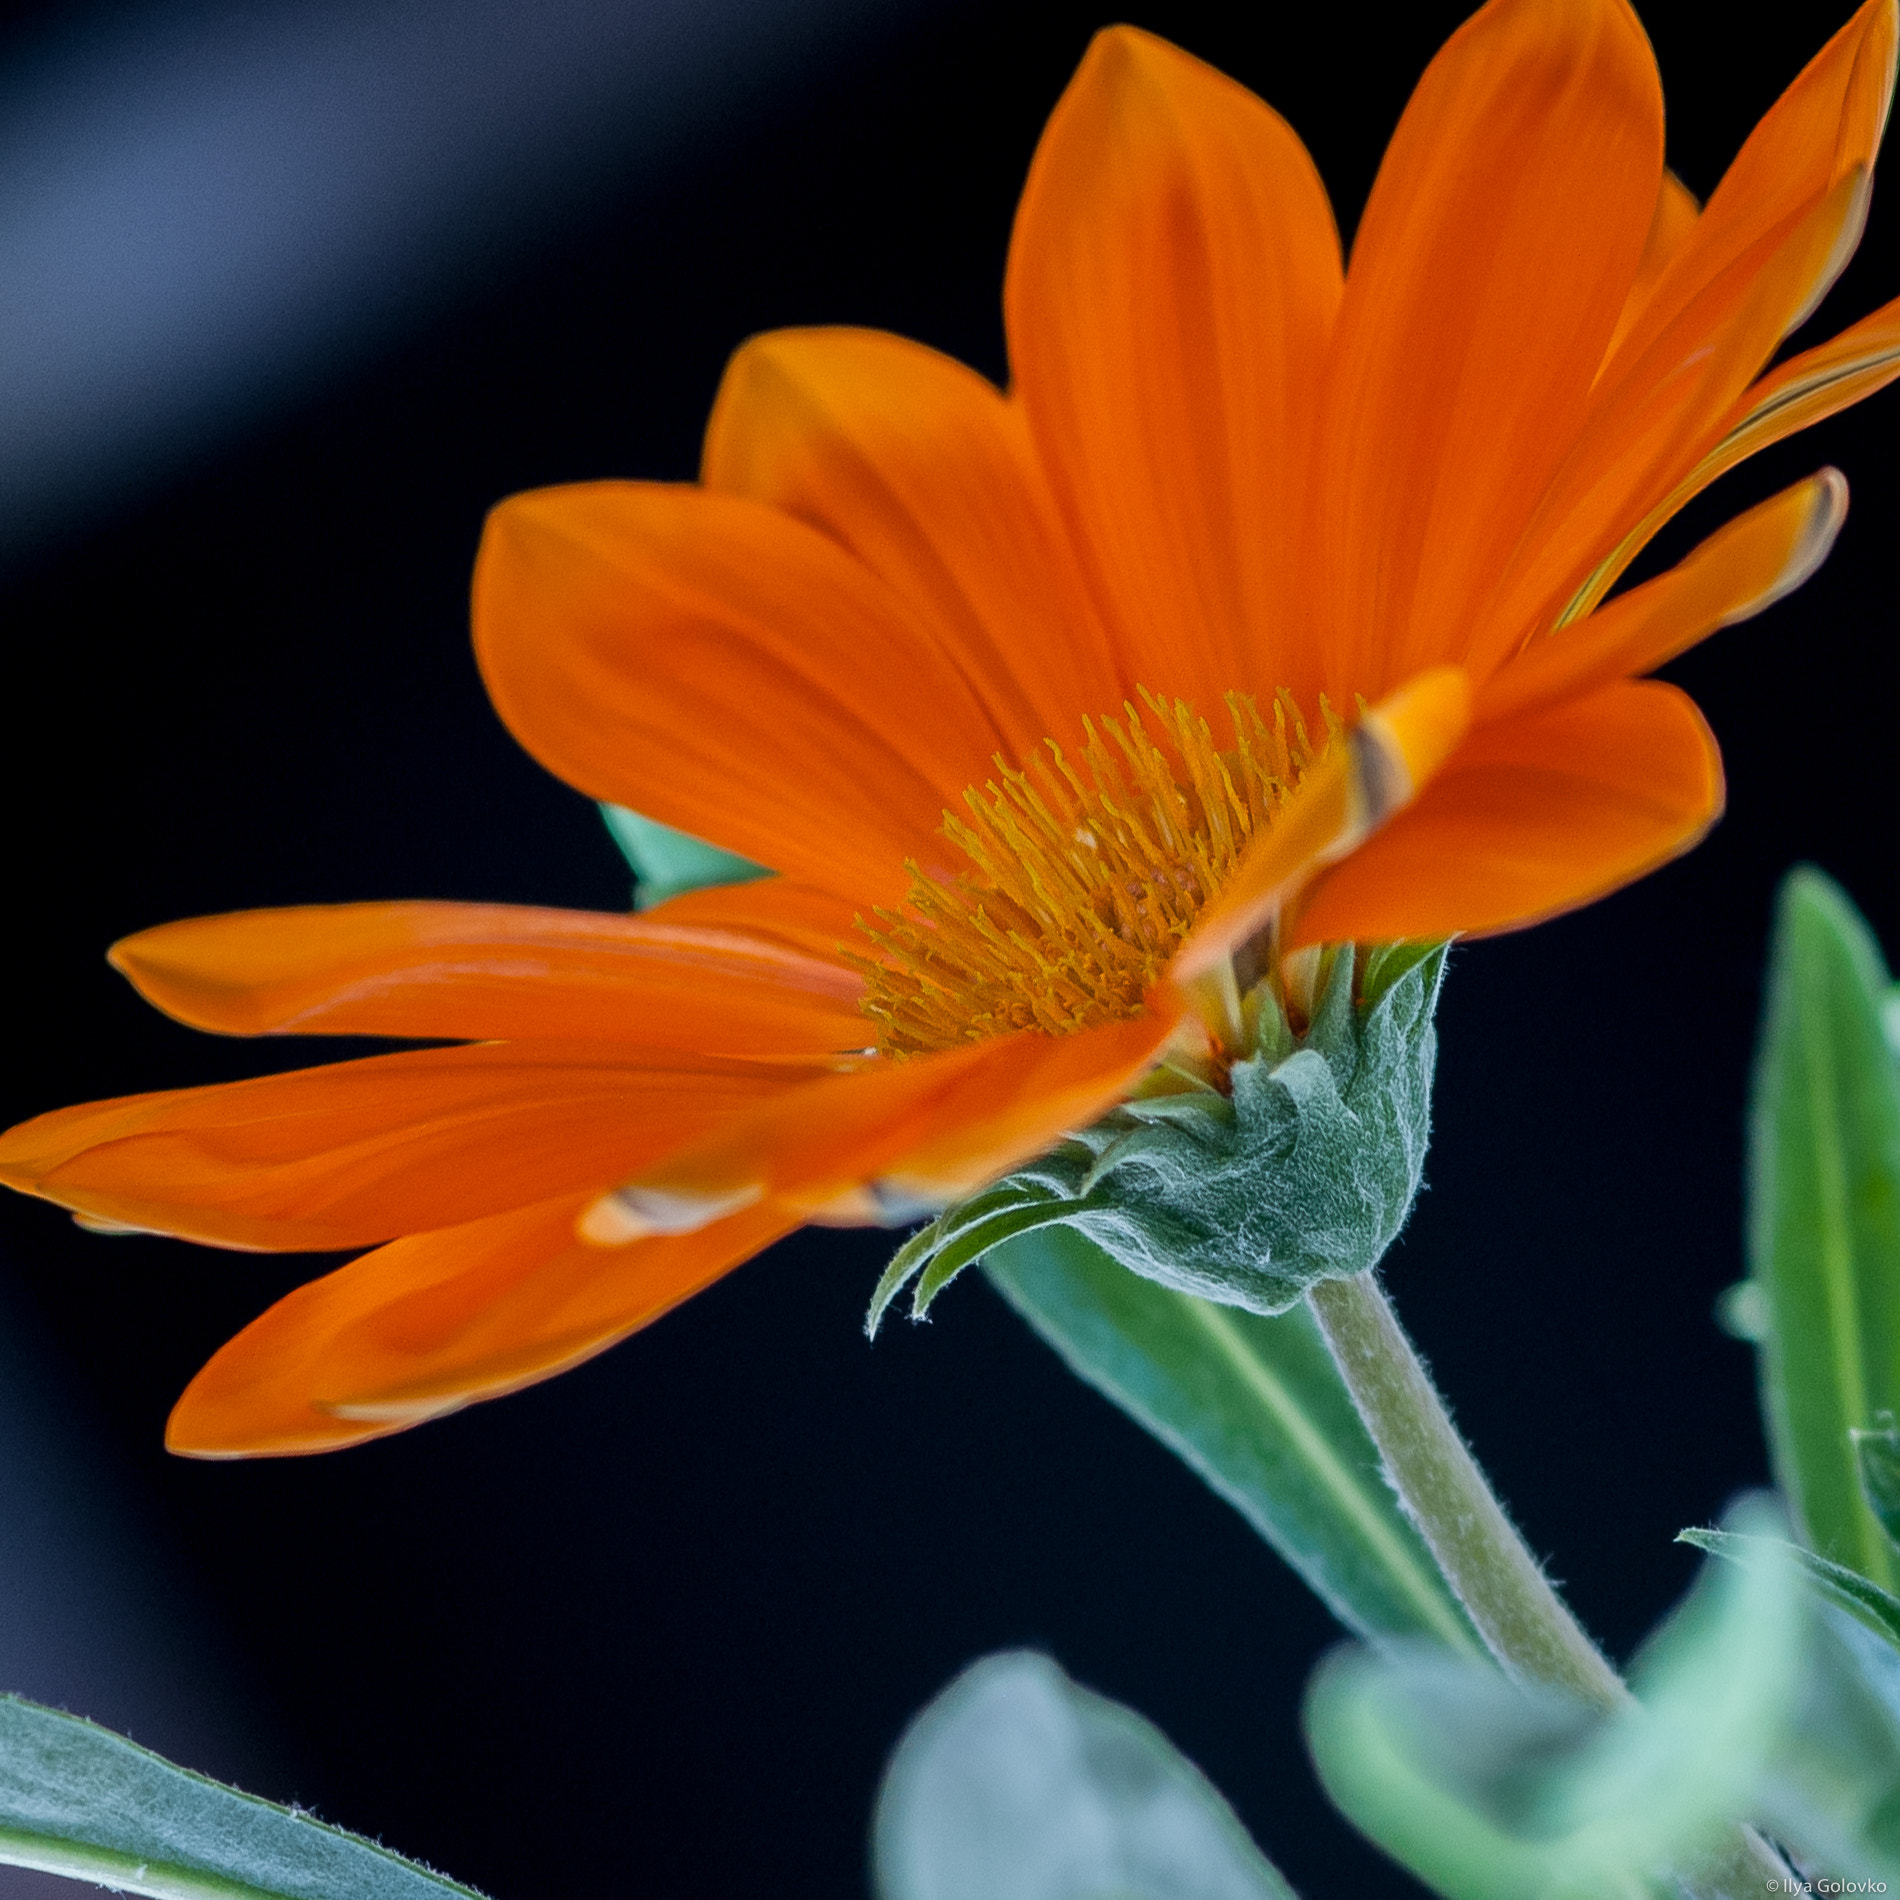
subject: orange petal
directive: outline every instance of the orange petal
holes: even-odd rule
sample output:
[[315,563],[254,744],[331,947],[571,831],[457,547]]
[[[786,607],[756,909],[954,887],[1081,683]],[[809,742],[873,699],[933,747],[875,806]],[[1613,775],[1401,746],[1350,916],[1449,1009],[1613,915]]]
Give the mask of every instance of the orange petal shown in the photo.
[[777,506],[831,535],[901,596],[916,621],[928,627],[990,709],[1015,762],[1049,738],[1073,739],[1079,712],[1117,707],[1134,683],[1115,662],[1031,447],[1021,408],[972,371],[921,344],[870,330],[811,329],[774,332],[746,343],[729,364],[708,428],[702,474],[708,486]]
[[934,854],[943,810],[984,774],[1004,738],[950,659],[908,619],[896,596],[830,538],[768,506],[688,486],[601,483],[521,494],[492,511],[476,563],[473,609],[476,652],[491,697],[508,727],[543,764],[590,794],[631,808],[761,863],[873,903],[897,898],[907,886],[904,859]]
[[1883,376],[1850,379],[1858,385],[1749,440],[1735,408],[1748,406],[1742,392],[1778,344],[1813,308],[1851,254],[1864,224],[1872,163],[1891,99],[1896,39],[1896,0],[1866,0],[1758,125],[1598,382],[1592,421],[1517,555],[1513,579],[1499,590],[1478,658],[1481,668],[1559,612],[1570,618],[1594,606],[1657,527],[1720,472],[1767,442],[1877,388]]
[[645,1232],[656,1218],[668,1228],[686,1226],[696,1209],[721,1210],[742,1197],[794,1207],[806,1217],[848,1225],[909,1217],[919,1203],[942,1206],[1046,1149],[1068,1131],[1098,1119],[1145,1073],[1176,1028],[1180,1003],[1169,991],[1143,1016],[1054,1038],[1028,1031],[952,1051],[877,1064],[850,1075],[821,1079],[729,1122],[710,1137],[635,1175],[629,1188],[591,1210],[587,1231],[602,1239]]
[[1656,205],[1662,166],[1662,95],[1647,41],[1624,0],[1492,0],[1454,35],[1427,70],[1394,135],[1359,227],[1328,375],[1310,522],[1313,598],[1329,617],[1329,689],[1344,704],[1355,691],[1376,697],[1428,664],[1462,658],[1469,623],[1585,417],[1590,387],[1635,276]]
[[499,1396],[580,1363],[653,1320],[767,1245],[794,1224],[785,1215],[757,1210],[698,1232],[608,1252],[577,1242],[573,1228],[580,1203],[564,1198],[475,1223],[401,1239],[298,1289],[272,1307],[218,1351],[181,1396],[168,1425],[167,1444],[175,1453],[210,1458],[319,1452],[386,1435],[478,1400]]
[[1847,484],[1839,472],[1828,468],[1748,511],[1707,539],[1677,567],[1608,603],[1590,616],[1539,638],[1487,682],[1477,698],[1476,723],[1483,725],[1590,691],[1618,677],[1648,672],[1720,628],[1750,618],[1802,584],[1826,558],[1846,513]]
[[613,1045],[513,1043],[405,1052],[218,1086],[123,1098],[45,1114],[0,1135],[0,1181],[100,1220],[220,1245],[271,1250],[334,1250],[460,1223],[619,1180],[809,1074],[788,1064],[749,1064]]
[[503,906],[417,902],[320,906],[246,912],[167,924],[123,939],[110,958],[148,1001],[193,1026],[229,1034],[326,1033],[433,1038],[615,1040],[708,1054],[817,1056],[862,1045],[866,1025],[854,1006],[862,982],[846,967],[734,929],[695,927],[654,914],[628,916]]
[[854,927],[863,905],[826,887],[776,876],[730,885],[706,887],[671,897],[642,915],[670,926],[738,933],[750,940],[770,942],[817,960],[835,961],[841,945],[850,949],[861,942]]
[[1118,26],[1098,34],[1044,131],[1018,213],[1006,279],[1005,307],[1015,381],[1054,490],[1117,623],[1127,680],[1210,707],[1228,690],[1289,686],[1310,698],[1320,682],[1287,644],[1296,608],[1298,516],[1323,355],[1341,290],[1338,240],[1322,184],[1299,139],[1269,107],[1210,68],[1145,33]]
[[[1897,18],[1895,0],[1867,0],[1789,87],[1751,133],[1651,297],[1639,324],[1632,326],[1619,353],[1623,361],[1606,366],[1607,381],[1640,355],[1730,267],[1769,233],[1835,188],[1850,172],[1871,168],[1882,134],[1893,89]],[[1854,247],[1857,225],[1842,246],[1822,255],[1785,319],[1790,329],[1817,302]]]
[[1665,169],[1641,260],[1604,358],[1606,364],[1615,359],[1619,346],[1650,303],[1660,283],[1695,234],[1700,211],[1697,201],[1672,171]]
[[1599,401],[1490,600],[1471,655],[1474,670],[1485,672],[1537,630],[1577,618],[1595,605],[1674,507],[1684,478],[1723,439],[1744,389],[1768,357],[1822,263],[1837,248],[1842,232],[1857,226],[1867,190],[1867,173],[1854,171],[1823,199],[1762,239],[1697,296]]
[[1418,802],[1318,883],[1297,925],[1296,942],[1426,939],[1516,928],[1591,902],[1693,846],[1720,814],[1723,790],[1719,751],[1699,712],[1682,692],[1659,682],[1623,681],[1579,699],[1475,732]]
[[1471,700],[1468,680],[1458,668],[1434,668],[1416,678],[1365,714],[1360,724],[1309,773],[1263,835],[1247,852],[1233,878],[1201,913],[1169,972],[1176,982],[1186,984],[1216,966],[1286,909],[1325,866],[1348,854],[1418,795],[1457,747],[1470,720]]
[[1788,359],[1749,388],[1726,420],[1715,445],[1648,516],[1631,538],[1639,543],[1722,474],[1751,455],[1871,395],[1900,376],[1900,300],[1894,300],[1822,345]]

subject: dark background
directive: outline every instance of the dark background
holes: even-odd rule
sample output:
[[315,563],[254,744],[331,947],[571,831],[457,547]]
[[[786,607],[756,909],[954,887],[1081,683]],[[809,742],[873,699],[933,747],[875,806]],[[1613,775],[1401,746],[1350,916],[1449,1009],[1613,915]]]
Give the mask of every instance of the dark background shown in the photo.
[[[497,1895],[863,1895],[865,1825],[882,1760],[906,1719],[969,1659],[1005,1644],[1044,1645],[1079,1679],[1137,1705],[1205,1767],[1308,1900],[1416,1892],[1333,1816],[1303,1756],[1296,1707],[1311,1661],[1338,1633],[1271,1553],[1169,1456],[1074,1381],[975,1279],[868,1349],[857,1324],[887,1238],[801,1235],[581,1372],[391,1441],[323,1459],[208,1466],[167,1459],[159,1435],[176,1391],[228,1333],[321,1266],[84,1235],[46,1205],[0,1205],[0,1654],[17,1686],[421,1857]],[[169,917],[262,904],[420,896],[620,908],[628,878],[592,808],[522,755],[487,708],[466,646],[466,577],[485,507],[522,486],[608,475],[687,477],[723,359],[751,331],[813,321],[886,325],[1003,374],[999,287],[1012,207],[1039,127],[1102,15],[1080,3],[949,1],[883,14],[726,102],[656,156],[601,161],[532,244],[494,244],[447,293],[186,455],[100,491],[12,548],[0,573],[4,958],[0,1119],[88,1097],[237,1076],[352,1050],[201,1038],[145,1010],[101,961],[112,938]],[[1730,814],[1695,855],[1581,916],[1457,952],[1443,1008],[1437,1146],[1389,1282],[1481,1455],[1588,1624],[1623,1656],[1685,1586],[1693,1565],[1671,1536],[1767,1476],[1748,1353],[1710,1323],[1713,1297],[1739,1274],[1743,1111],[1772,893],[1789,863],[1820,862],[1900,944],[1891,808],[1896,395],[1887,395],[1752,464],[1669,534],[1667,553],[1824,460],[1848,472],[1855,506],[1834,559],[1798,597],[1677,664],[1725,745]],[[1462,7],[1157,4],[1131,14],[1256,87],[1308,138],[1349,229],[1409,86]],[[1669,92],[1671,160],[1697,193],[1847,7],[1781,8],[1740,29],[1728,5],[1679,0],[1645,9]],[[1820,320],[1830,330],[1900,289],[1900,218],[1877,196],[1867,243]],[[41,4],[10,19],[3,52],[72,10]]]

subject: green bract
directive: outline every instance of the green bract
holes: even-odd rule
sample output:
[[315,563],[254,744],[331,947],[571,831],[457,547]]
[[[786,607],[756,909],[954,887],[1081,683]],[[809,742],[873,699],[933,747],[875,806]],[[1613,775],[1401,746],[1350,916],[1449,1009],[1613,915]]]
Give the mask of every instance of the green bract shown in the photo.
[[1332,953],[1309,1029],[1296,1039],[1265,985],[1247,1000],[1257,1014],[1256,1053],[1231,1067],[1230,1094],[1207,1090],[1135,1100],[931,1223],[898,1253],[877,1288],[867,1323],[872,1331],[896,1294],[914,1278],[913,1316],[920,1317],[948,1280],[1008,1238],[1052,1224],[1074,1228],[1129,1270],[1162,1286],[1260,1314],[1284,1313],[1321,1279],[1350,1277],[1375,1265],[1402,1227],[1420,1183],[1428,1140],[1436,1039],[1432,1018],[1444,970],[1445,946],[1393,946],[1366,959],[1360,1002],[1353,1002],[1355,955],[1350,945]]
[[599,807],[609,830],[636,876],[635,906],[644,910],[676,895],[714,885],[750,882],[770,874],[751,861],[625,808],[603,803]]

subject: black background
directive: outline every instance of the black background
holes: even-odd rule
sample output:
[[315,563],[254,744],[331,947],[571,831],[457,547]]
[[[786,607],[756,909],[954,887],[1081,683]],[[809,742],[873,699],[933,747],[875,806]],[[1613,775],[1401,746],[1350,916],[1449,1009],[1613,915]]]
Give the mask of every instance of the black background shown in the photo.
[[[971,1657],[1005,1644],[1045,1645],[1080,1679],[1138,1705],[1209,1771],[1308,1900],[1416,1892],[1330,1813],[1296,1730],[1301,1684],[1334,1630],[1288,1571],[1182,1468],[1074,1381],[974,1279],[868,1349],[857,1326],[886,1238],[818,1232],[792,1239],[610,1356],[533,1392],[335,1458],[228,1465],[169,1461],[159,1435],[177,1389],[226,1335],[321,1265],[83,1236],[50,1207],[10,1199],[0,1210],[10,1377],[37,1407],[29,1451],[112,1530],[74,1558],[80,1599],[136,1608],[73,1611],[98,1673],[84,1712],[127,1722],[132,1678],[186,1687],[137,1722],[140,1738],[389,1841],[509,1900],[578,1893],[862,1895],[865,1824],[882,1759],[907,1717]],[[485,506],[522,486],[608,475],[687,477],[723,359],[751,331],[804,322],[866,322],[913,334],[1002,376],[999,286],[1013,202],[1040,125],[1101,17],[1082,4],[948,4],[736,113],[661,175],[602,177],[585,221],[302,406],[3,573],[4,1119],[87,1097],[231,1077],[340,1053],[336,1044],[250,1045],[199,1037],[146,1011],[101,961],[113,937],[169,917],[262,904],[419,896],[620,908],[627,875],[591,807],[522,755],[486,707],[466,645],[466,576]],[[1437,1138],[1425,1193],[1388,1278],[1477,1448],[1590,1627],[1625,1655],[1693,1573],[1671,1536],[1767,1475],[1748,1353],[1711,1325],[1712,1298],[1739,1274],[1743,1108],[1773,887],[1790,862],[1819,861],[1900,944],[1892,823],[1893,394],[1754,463],[1669,533],[1664,553],[1824,460],[1848,472],[1855,504],[1835,558],[1799,597],[1675,665],[1724,742],[1730,814],[1695,855],[1581,916],[1457,952],[1444,1004]],[[1149,5],[1132,15],[1261,90],[1308,138],[1349,229],[1409,86],[1461,8]],[[1741,29],[1729,5],[1682,0],[1646,10],[1670,98],[1670,159],[1698,194],[1846,7],[1784,8]],[[1829,330],[1900,289],[1900,218],[1877,196],[1867,243],[1820,320]],[[30,1567],[46,1552],[16,1520],[7,1562]]]

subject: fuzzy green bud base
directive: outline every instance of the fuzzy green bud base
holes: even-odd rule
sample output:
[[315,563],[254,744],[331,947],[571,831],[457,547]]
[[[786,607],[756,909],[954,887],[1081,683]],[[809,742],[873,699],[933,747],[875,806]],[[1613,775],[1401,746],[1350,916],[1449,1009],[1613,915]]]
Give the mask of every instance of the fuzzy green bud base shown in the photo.
[[1285,1312],[1320,1281],[1353,1277],[1377,1263],[1403,1226],[1421,1181],[1428,1140],[1436,1042],[1433,1015],[1443,975],[1446,946],[1399,946],[1368,958],[1356,1002],[1352,946],[1332,954],[1309,1026],[1296,1037],[1272,990],[1264,985],[1247,1000],[1255,1047],[1228,1070],[1228,1086],[1137,1098],[931,1223],[900,1250],[878,1286],[866,1326],[873,1331],[893,1298],[915,1278],[912,1316],[920,1318],[947,1281],[1007,1238],[1048,1224],[1072,1226],[1129,1270],[1168,1288],[1265,1315]]

